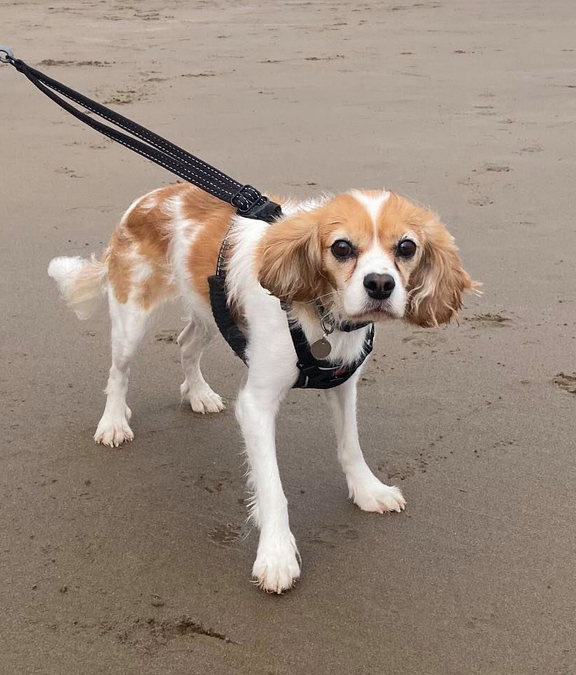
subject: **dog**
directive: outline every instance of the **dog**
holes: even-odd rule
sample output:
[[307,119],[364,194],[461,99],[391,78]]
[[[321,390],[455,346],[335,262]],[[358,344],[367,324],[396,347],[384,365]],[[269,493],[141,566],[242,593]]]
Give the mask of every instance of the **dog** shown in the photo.
[[[112,362],[106,389],[106,405],[94,436],[95,442],[115,447],[134,438],[130,425],[131,412],[126,402],[130,363],[155,313],[168,300],[183,298],[188,322],[178,339],[185,378],[179,392],[196,413],[218,413],[225,408],[222,398],[210,388],[200,369],[201,356],[217,329],[210,308],[208,276],[214,274],[222,241],[227,237],[227,285],[229,302],[248,339],[247,349],[248,377],[236,401],[236,414],[244,439],[249,467],[248,481],[252,496],[250,516],[261,532],[252,577],[265,591],[280,593],[292,587],[300,575],[300,557],[289,524],[288,510],[276,459],[275,420],[279,406],[298,376],[297,361],[283,302],[290,303],[290,319],[300,325],[310,345],[327,333],[317,309],[319,302],[337,326],[327,339],[331,347],[330,360],[349,365],[361,358],[369,325],[347,332],[338,329],[339,322],[380,322],[398,319],[418,326],[432,327],[449,322],[461,308],[462,294],[477,287],[463,268],[454,240],[435,214],[387,190],[349,192],[300,202],[273,197],[282,207],[283,217],[271,224],[238,216],[233,207],[190,185],[178,184],[155,190],[135,201],[124,214],[101,258],[57,257],[50,262],[48,274],[55,279],[65,300],[81,319],[90,317],[99,300],[107,294],[111,318]],[[356,404],[360,368],[347,382],[325,392],[332,414],[337,440],[337,454],[347,481],[349,497],[365,512],[402,512],[406,503],[399,488],[385,485],[373,474],[364,459],[358,439]]]

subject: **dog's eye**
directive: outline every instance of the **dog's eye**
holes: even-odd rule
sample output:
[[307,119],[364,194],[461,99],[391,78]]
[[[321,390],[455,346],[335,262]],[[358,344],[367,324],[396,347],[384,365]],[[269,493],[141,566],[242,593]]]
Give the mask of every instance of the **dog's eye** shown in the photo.
[[345,259],[350,257],[354,252],[352,244],[346,240],[341,239],[334,242],[331,247],[332,254],[338,259]]
[[398,257],[407,259],[411,258],[415,255],[417,248],[415,242],[409,239],[404,239],[398,244],[396,252]]

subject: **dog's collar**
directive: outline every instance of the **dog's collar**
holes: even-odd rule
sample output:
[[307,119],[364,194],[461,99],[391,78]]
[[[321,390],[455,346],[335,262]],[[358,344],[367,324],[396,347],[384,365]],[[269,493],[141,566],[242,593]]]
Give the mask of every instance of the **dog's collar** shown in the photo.
[[[325,308],[320,301],[315,301],[314,306],[323,331],[327,336],[337,330],[348,333],[367,327],[372,322],[362,322],[354,323],[338,319]],[[281,307],[286,313],[290,312],[292,308],[290,303],[285,301],[280,301]]]
[[298,366],[302,373],[303,364],[308,363],[313,368],[317,368],[319,363],[326,359],[332,351],[332,345],[326,338],[337,330],[348,333],[371,326],[365,340],[365,346],[364,351],[368,354],[372,347],[372,340],[374,333],[374,327],[369,323],[352,323],[339,320],[332,314],[317,300],[314,304],[322,331],[322,337],[312,343],[308,343],[301,328],[297,326],[295,322],[291,321],[289,313],[291,309],[290,303],[281,302],[281,307],[286,312],[295,348],[299,358]]
[[354,323],[340,320],[333,316],[329,311],[325,309],[321,302],[316,301],[315,306],[322,328],[328,335],[335,330],[339,330],[348,333],[364,328],[370,324],[370,322],[364,322]]

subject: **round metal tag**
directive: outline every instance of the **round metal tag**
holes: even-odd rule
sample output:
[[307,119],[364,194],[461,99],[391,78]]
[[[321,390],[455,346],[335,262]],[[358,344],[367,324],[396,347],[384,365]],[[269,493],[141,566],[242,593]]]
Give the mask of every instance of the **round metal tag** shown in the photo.
[[331,346],[329,342],[326,338],[321,338],[321,339],[313,343],[310,348],[312,355],[317,359],[324,359],[330,355],[331,351]]

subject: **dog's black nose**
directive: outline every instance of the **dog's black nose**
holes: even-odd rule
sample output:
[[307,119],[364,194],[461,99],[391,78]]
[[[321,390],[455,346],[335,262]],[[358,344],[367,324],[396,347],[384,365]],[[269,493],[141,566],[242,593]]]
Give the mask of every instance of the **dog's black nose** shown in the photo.
[[393,277],[389,274],[379,274],[373,273],[365,276],[363,283],[368,295],[372,298],[378,300],[383,300],[389,298],[395,287],[395,282]]

